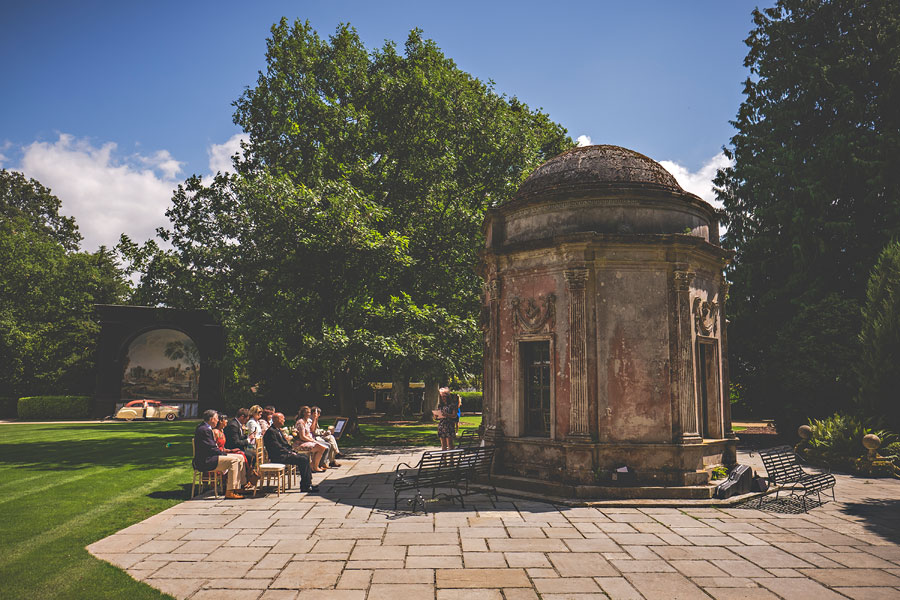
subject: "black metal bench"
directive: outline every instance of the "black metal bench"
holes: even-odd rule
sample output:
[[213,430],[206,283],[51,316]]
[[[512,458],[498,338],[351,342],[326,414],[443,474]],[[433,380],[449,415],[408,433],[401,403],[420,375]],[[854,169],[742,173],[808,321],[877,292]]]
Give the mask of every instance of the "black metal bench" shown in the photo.
[[394,506],[396,510],[400,492],[408,490],[415,490],[415,495],[408,500],[414,513],[421,502],[423,512],[427,512],[422,490],[431,487],[434,499],[437,487],[455,488],[456,494],[449,497],[454,501],[458,499],[464,508],[463,496],[469,493],[469,483],[477,477],[484,478],[493,489],[493,495],[497,499],[497,491],[490,483],[490,477],[495,449],[494,447],[474,447],[440,451],[426,451],[415,467],[402,463],[396,467],[393,485],[395,496]]
[[478,446],[481,441],[477,429],[470,428],[462,430],[456,438],[456,444],[457,448],[468,448]]
[[[801,467],[798,461],[798,457],[791,447],[786,445],[759,451],[770,482],[777,487],[775,499],[782,488],[790,490],[792,496],[800,495],[804,512],[808,510],[806,502],[806,497],[815,492],[821,504],[821,491],[830,489],[833,501],[835,498],[834,494],[835,478],[829,473],[807,473]],[[760,502],[761,507],[763,498],[761,495]]]

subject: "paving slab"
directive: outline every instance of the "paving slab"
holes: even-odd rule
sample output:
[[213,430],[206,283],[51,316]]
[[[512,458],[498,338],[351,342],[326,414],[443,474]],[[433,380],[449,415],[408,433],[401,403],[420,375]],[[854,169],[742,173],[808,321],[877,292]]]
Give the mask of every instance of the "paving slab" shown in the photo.
[[[496,502],[480,494],[467,499],[465,509],[442,497],[427,503],[428,513],[393,510],[392,472],[400,462],[415,463],[423,448],[375,448],[352,450],[340,469],[313,476],[322,489],[319,495],[290,491],[237,502],[206,496],[187,501],[88,546],[90,553],[128,572],[133,577],[179,599],[340,600],[584,600],[595,598],[634,600],[713,598],[717,600],[790,600],[794,598],[874,600],[900,598],[900,515],[896,509],[900,480],[865,479],[836,473],[838,499],[802,513],[777,511],[773,505],[719,508],[637,506],[573,506],[501,496]],[[757,458],[739,452],[739,462],[761,469]]]

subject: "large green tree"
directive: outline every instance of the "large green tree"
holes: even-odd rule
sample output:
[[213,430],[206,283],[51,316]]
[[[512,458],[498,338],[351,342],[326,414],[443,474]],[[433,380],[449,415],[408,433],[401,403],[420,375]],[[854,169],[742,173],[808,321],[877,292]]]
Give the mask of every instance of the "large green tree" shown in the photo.
[[81,238],[74,220],[59,214],[61,203],[49,190],[33,179],[29,180],[19,173],[0,169],[0,317],[0,396],[13,397],[36,394],[92,393],[95,376],[93,362],[98,327],[93,317],[93,304],[118,302],[124,297],[127,287],[112,252],[102,248],[92,253],[76,251]]
[[779,0],[773,8],[753,11],[754,27],[745,43],[750,47],[745,62],[751,73],[745,84],[744,100],[733,123],[737,131],[726,151],[735,165],[720,172],[717,181],[726,216],[725,244],[738,252],[728,277],[734,282],[729,300],[732,376],[743,385],[751,403],[790,426],[810,416],[826,415],[850,401],[857,389],[854,374],[860,308],[869,271],[885,243],[900,233],[900,10],[895,0]]
[[[170,212],[174,230],[164,233],[174,250],[124,244],[147,281],[137,293],[150,301],[231,309],[242,317],[244,364],[252,378],[321,378],[345,390],[351,377],[392,376],[400,383],[411,374],[437,379],[480,369],[478,316],[480,280],[475,271],[485,209],[508,199],[531,169],[572,145],[564,130],[547,117],[462,71],[417,29],[411,32],[401,53],[392,42],[369,52],[353,28],[342,24],[329,39],[321,39],[308,23],[280,21],[267,42],[267,68],[235,103],[234,119],[250,138],[236,162],[238,178],[206,186],[191,180],[176,196]],[[329,215],[321,220],[291,217],[292,211],[264,214],[265,194],[274,181],[279,187],[276,204],[293,203],[299,211],[314,207]],[[245,344],[254,330],[265,343]],[[247,212],[250,199],[261,195],[260,205]],[[240,220],[241,237],[227,229]],[[331,213],[343,206],[352,206],[351,214]],[[356,246],[347,241],[364,240],[369,245]]]

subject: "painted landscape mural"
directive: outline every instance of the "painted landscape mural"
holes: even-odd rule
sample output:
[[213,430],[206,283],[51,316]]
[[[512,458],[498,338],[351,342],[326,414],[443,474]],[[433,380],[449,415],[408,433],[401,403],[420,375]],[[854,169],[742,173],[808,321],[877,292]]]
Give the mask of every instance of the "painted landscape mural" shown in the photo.
[[192,340],[182,332],[171,329],[160,329],[141,334],[131,344],[127,354],[123,371],[121,394],[122,400],[139,399],[179,400],[186,401],[198,400],[200,362],[198,349]]

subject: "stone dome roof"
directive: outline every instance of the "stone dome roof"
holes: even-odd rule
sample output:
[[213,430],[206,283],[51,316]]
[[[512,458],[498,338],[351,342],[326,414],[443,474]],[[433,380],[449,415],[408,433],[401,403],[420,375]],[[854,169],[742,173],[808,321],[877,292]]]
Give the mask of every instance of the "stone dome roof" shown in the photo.
[[612,145],[596,145],[574,148],[543,163],[524,181],[511,201],[490,210],[486,218],[487,244],[492,247],[551,240],[555,237],[578,234],[606,235],[610,234],[638,236],[679,234],[702,238],[715,245],[719,244],[718,219],[714,208],[697,196],[682,189],[674,177],[657,162],[635,151]]
[[520,186],[513,202],[528,201],[537,196],[549,196],[561,194],[571,197],[610,189],[635,187],[666,190],[683,193],[682,189],[673,176],[655,161],[635,151],[612,145],[593,145],[570,149],[540,165]]

